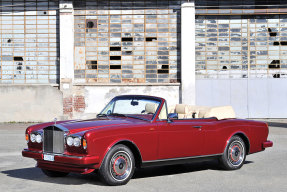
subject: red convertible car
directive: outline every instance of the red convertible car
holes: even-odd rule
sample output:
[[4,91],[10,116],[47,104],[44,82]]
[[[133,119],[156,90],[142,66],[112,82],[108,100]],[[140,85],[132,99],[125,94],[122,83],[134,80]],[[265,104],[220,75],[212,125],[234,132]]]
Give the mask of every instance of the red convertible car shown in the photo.
[[200,161],[217,158],[224,169],[233,170],[241,168],[245,162],[246,155],[261,151],[268,147],[272,147],[273,143],[267,139],[269,131],[266,123],[256,121],[236,119],[232,107],[207,107],[178,104],[168,110],[166,100],[158,97],[133,95],[116,96],[94,119],[86,120],[49,122],[28,127],[26,131],[26,139],[28,147],[22,151],[22,156],[33,158],[37,161],[37,166],[47,175],[53,177],[65,176],[70,172],[85,174],[98,170],[101,179],[109,185],[122,185],[127,183],[133,175],[136,168],[151,166],[177,164],[195,161]]

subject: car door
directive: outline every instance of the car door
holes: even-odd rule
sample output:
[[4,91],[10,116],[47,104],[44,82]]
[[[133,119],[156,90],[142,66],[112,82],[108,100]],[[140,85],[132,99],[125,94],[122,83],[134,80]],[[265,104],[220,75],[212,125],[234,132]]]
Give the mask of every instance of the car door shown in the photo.
[[159,136],[159,144],[158,153],[159,159],[165,159],[185,157],[199,156],[202,155],[205,150],[204,147],[205,142],[204,135],[205,134],[204,127],[200,121],[196,121],[192,120],[174,120],[171,122],[166,121],[162,121],[157,123],[157,127]]

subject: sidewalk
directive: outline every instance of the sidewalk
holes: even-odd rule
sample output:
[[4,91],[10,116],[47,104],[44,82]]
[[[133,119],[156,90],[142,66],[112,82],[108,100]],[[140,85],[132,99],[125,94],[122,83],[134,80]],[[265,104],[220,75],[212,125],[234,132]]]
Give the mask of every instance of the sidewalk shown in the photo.
[[287,119],[251,119],[254,120],[267,122],[269,126],[274,127],[278,127],[287,128]]

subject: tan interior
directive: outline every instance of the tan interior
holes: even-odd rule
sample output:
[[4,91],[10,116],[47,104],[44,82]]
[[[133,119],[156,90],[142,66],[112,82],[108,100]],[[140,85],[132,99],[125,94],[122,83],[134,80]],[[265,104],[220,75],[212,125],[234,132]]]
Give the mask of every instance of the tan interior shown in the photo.
[[171,113],[178,113],[178,118],[181,119],[186,119],[193,118],[194,115],[194,118],[206,118],[215,117],[219,120],[223,119],[236,118],[236,116],[232,106],[221,106],[215,107],[201,106],[197,106],[182,104],[176,104],[178,105],[168,107],[168,112]]
[[[150,113],[154,114],[155,113],[158,106],[157,104],[149,103],[148,102],[145,106],[145,112],[143,113],[147,114]],[[166,105],[164,105],[162,109],[162,110],[159,115],[159,119],[167,119],[166,109]]]
[[191,114],[189,109],[187,105],[183,104],[177,104],[175,107],[175,113],[178,113],[178,117],[179,119],[183,119],[192,118],[192,114]]
[[147,103],[145,106],[145,113],[153,113],[154,114],[156,112],[157,106],[156,104],[152,103]]

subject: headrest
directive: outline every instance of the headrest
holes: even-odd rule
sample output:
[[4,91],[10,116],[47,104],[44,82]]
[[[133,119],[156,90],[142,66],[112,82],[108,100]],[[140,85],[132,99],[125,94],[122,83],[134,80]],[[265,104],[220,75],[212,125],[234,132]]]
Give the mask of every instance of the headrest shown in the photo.
[[175,108],[175,113],[182,114],[187,114],[188,113],[188,109],[187,105],[183,104],[177,104]]
[[157,105],[153,103],[148,103],[145,105],[145,109],[146,113],[155,113],[157,108]]

